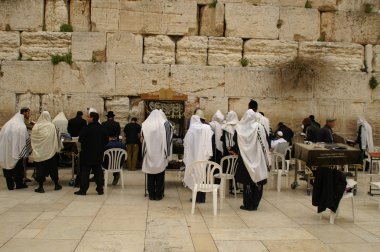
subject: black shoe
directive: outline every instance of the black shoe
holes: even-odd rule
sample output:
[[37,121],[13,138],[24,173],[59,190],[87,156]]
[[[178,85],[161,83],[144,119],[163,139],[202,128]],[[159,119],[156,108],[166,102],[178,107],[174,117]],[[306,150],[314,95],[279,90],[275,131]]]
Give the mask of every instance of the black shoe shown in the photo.
[[114,178],[114,181],[113,179],[112,185],[117,185],[119,180],[119,178]]
[[163,199],[163,196],[158,196],[154,199],[157,201],[159,201]]
[[55,191],[60,190],[62,189],[62,186],[59,184],[56,184],[54,190],[57,190]]
[[27,178],[25,178],[24,181],[25,183],[33,181],[31,179]]
[[24,184],[20,184],[22,185],[18,185],[17,184],[16,189],[21,189],[28,188],[28,185]]
[[98,195],[103,195],[104,194],[104,190],[97,190]]
[[243,205],[242,206],[241,204],[240,209],[248,211],[255,211],[258,209],[256,208],[250,208]]
[[93,177],[89,179],[89,182],[95,182],[95,176],[93,176]]
[[84,195],[82,196],[86,195],[86,192],[83,192],[79,190],[79,191],[74,192],[75,195]]
[[156,197],[153,197],[149,196],[149,199],[153,201],[156,200]]
[[35,192],[40,193],[45,193],[45,192],[43,187],[38,187],[39,188],[35,189]]

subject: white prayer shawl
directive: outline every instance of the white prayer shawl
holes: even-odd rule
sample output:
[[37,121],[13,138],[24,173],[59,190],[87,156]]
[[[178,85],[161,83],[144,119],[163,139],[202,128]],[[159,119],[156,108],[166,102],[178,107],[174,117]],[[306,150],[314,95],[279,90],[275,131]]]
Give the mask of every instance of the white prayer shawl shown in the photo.
[[236,125],[239,121],[236,112],[232,111],[231,111],[227,113],[226,123],[222,125],[222,130],[226,131],[225,140],[227,149],[228,149],[234,146],[235,142],[234,144],[233,137],[236,129]]
[[238,143],[240,154],[249,173],[252,180],[256,183],[263,180],[268,178],[269,156],[269,147],[267,142],[266,137],[264,126],[260,122],[260,116],[252,110],[250,108],[244,115],[240,122],[237,124],[236,128]]
[[223,133],[222,126],[224,122],[224,116],[221,112],[220,110],[217,110],[215,114],[213,115],[212,120],[210,123],[210,125],[215,135],[215,141],[216,149],[220,151],[221,152],[223,152],[223,143],[221,140],[222,135]]
[[30,138],[26,126],[24,122],[24,117],[21,113],[17,113],[3,126],[0,132],[0,168],[7,169],[13,169],[20,158],[27,157],[30,152]]
[[266,135],[269,135],[270,133],[270,122],[268,118],[259,113],[256,113],[256,117],[260,118],[259,119],[259,122],[263,125],[266,132]]
[[271,143],[271,148],[274,149],[275,149],[278,144],[281,143],[286,143],[287,141],[283,138],[277,138],[279,139],[272,140]]
[[374,150],[373,138],[372,133],[372,128],[369,124],[364,118],[360,117],[359,117],[357,121],[357,123],[358,127],[362,126],[361,131],[361,145],[363,150],[364,150],[366,154],[367,156],[369,152],[373,152]]
[[164,113],[160,110],[154,109],[150,114],[146,120],[142,123],[143,145],[143,160],[142,171],[149,174],[157,174],[163,172],[166,168],[168,164],[168,160],[170,157],[173,132],[171,126],[166,117]]
[[32,153],[32,157],[35,162],[42,162],[48,160],[54,156],[60,150],[60,146],[57,134],[57,130],[55,126],[51,121],[51,118],[49,112],[43,111],[40,116],[37,122],[34,126],[32,130],[31,139],[32,149],[33,149]]
[[184,141],[184,156],[183,161],[186,167],[185,169],[184,184],[191,189],[193,189],[194,185],[192,174],[190,171],[189,166],[192,162],[197,161],[207,161],[213,155],[212,146],[212,140],[213,132],[210,126],[206,124],[202,124],[198,115],[192,115],[190,122],[190,126],[185,136]]
[[64,113],[62,112],[60,112],[52,121],[52,122],[56,127],[60,135],[61,134],[66,134],[68,133],[67,129],[68,125],[68,121]]

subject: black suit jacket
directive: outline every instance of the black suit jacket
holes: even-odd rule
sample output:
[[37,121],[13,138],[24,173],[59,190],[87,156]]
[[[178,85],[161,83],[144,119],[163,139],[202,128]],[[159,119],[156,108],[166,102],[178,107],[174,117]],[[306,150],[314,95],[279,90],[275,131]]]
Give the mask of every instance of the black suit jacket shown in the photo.
[[87,121],[80,117],[76,117],[71,119],[68,121],[68,133],[73,137],[78,137],[82,129],[87,125]]
[[107,132],[108,136],[113,137],[119,137],[121,130],[120,123],[113,120],[108,120],[102,123],[102,124]]
[[87,125],[82,131],[79,137],[79,141],[81,144],[81,149],[80,158],[81,164],[86,165],[101,165],[102,161],[103,161],[103,157],[105,146],[108,142],[108,136],[106,131],[102,125],[97,122],[94,122]]

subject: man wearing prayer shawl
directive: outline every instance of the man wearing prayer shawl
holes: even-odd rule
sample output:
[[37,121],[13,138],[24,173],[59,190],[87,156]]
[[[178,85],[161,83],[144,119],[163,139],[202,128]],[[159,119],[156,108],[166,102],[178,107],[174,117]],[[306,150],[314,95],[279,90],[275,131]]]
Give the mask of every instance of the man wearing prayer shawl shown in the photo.
[[58,133],[55,125],[52,123],[50,115],[48,111],[43,111],[40,116],[33,128],[31,134],[32,156],[35,164],[36,170],[36,180],[39,184],[39,187],[34,191],[40,193],[44,193],[43,183],[49,174],[55,185],[55,190],[59,190],[63,188],[59,183],[57,160],[56,154],[60,149],[60,143],[58,137]]
[[[373,138],[372,133],[372,128],[369,124],[364,118],[360,117],[357,119],[358,133],[356,141],[359,145],[359,147],[362,152],[362,156],[363,158],[367,158],[369,152],[373,152],[374,150]],[[366,163],[366,167],[367,169],[367,165]]]
[[[185,136],[184,141],[184,156],[183,161],[186,167],[185,171],[184,182],[185,186],[189,187],[190,189],[194,189],[194,183],[192,175],[189,169],[190,164],[195,161],[208,161],[213,154],[212,149],[212,140],[213,132],[210,126],[202,123],[200,117],[197,115],[192,115],[190,122],[190,126]],[[199,203],[205,203],[205,193],[202,192],[198,192],[196,201]]]
[[231,111],[227,113],[226,121],[222,126],[223,133],[222,133],[223,151],[223,156],[225,156],[229,155],[229,152],[231,149],[235,144],[233,137],[235,133],[237,123],[239,122],[236,112],[232,111]]
[[222,130],[222,126],[224,122],[224,116],[221,112],[220,110],[217,110],[215,114],[214,114],[210,123],[211,129],[213,130],[214,134],[212,138],[213,148],[213,157],[212,161],[213,161],[219,164],[221,159],[223,155],[223,144],[222,139],[221,141],[223,131]]
[[67,134],[68,132],[68,120],[65,115],[64,112],[60,112],[52,121],[52,122],[56,127],[59,133],[59,137],[60,135],[61,134]]
[[171,147],[173,135],[172,127],[162,110],[155,109],[150,114],[146,120],[142,124],[142,133],[143,155],[142,171],[147,174],[148,191],[150,200],[162,200],[164,193],[165,170],[168,164],[168,160],[171,154]]
[[31,151],[30,138],[26,126],[24,122],[24,117],[21,113],[17,113],[3,126],[0,132],[0,168],[2,168],[4,176],[6,180],[8,190],[13,190],[16,183],[16,189],[20,189],[28,187],[23,183],[24,171],[23,162],[23,158],[28,157]]
[[250,109],[244,114],[244,115],[236,127],[236,132],[234,137],[236,145],[233,148],[233,152],[238,155],[238,165],[235,177],[236,177],[236,181],[242,183],[244,186],[243,199],[243,205],[240,207],[242,210],[253,211],[257,210],[259,204],[263,193],[263,185],[267,183],[269,160],[268,156],[269,154],[269,148],[264,127],[260,122],[259,114]]

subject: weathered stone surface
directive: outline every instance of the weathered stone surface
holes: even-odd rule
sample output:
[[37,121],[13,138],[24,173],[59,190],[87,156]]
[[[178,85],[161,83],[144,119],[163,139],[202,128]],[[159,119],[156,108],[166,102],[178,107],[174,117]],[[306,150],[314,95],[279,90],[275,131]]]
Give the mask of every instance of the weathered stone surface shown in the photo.
[[143,51],[143,39],[141,35],[137,35],[127,32],[119,32],[115,33],[107,33],[107,61],[122,63],[142,63]]
[[243,40],[239,38],[234,38],[214,37],[210,37],[208,47],[208,65],[232,66],[240,66],[240,61],[242,57]]
[[343,112],[342,121],[338,122],[337,123],[341,125],[341,132],[344,132],[347,136],[351,134],[350,139],[356,140],[357,134],[357,120],[359,116],[364,117],[364,108],[366,103],[362,102],[344,102],[343,105]]
[[137,118],[137,122],[141,125],[142,123],[145,119],[145,102],[138,98],[131,98],[130,101],[130,105],[129,118],[129,122],[131,118],[135,117]]
[[2,0],[0,3],[0,30],[16,30],[25,31],[23,30],[32,31],[38,31],[42,30],[43,23],[44,9],[44,1],[28,0],[19,0],[15,1],[7,0]]
[[[377,140],[377,145],[380,145],[380,135],[379,137],[380,122],[379,117],[380,119],[380,111],[379,109],[380,105],[380,101],[372,101],[374,102],[367,103],[365,107],[364,113],[365,117],[368,122],[372,127],[373,131],[373,135]],[[376,141],[375,144],[376,146]]]
[[337,10],[337,1],[335,0],[309,0],[310,5],[311,3],[312,8],[317,9],[321,11],[333,11]]
[[115,93],[115,63],[107,63],[99,62],[95,63],[89,62],[76,62],[71,66],[65,63],[60,63],[54,67],[54,90],[64,93],[69,93],[73,92],[78,93],[95,93],[105,95],[111,95]]
[[57,54],[61,55],[65,54],[69,52],[71,47],[71,33],[55,32],[21,32],[21,44],[20,51],[23,60],[51,60],[51,55],[55,55]]
[[357,43],[362,44],[376,44],[380,43],[380,15],[377,13],[372,13],[368,14],[364,12],[346,12],[341,11],[333,13],[330,12],[322,13],[321,18],[321,32],[325,34],[326,41],[349,42]]
[[[120,9],[120,0],[91,0],[91,5],[96,8],[99,8]],[[126,1],[125,0],[122,0],[122,1]],[[130,0],[126,0],[127,1],[129,1]]]
[[[380,101],[380,90],[379,86],[373,90],[372,91],[372,101]],[[378,72],[371,75],[374,77],[375,77],[375,78],[379,83],[380,81],[380,72],[379,74]],[[380,135],[380,132],[379,133]]]
[[231,4],[225,4],[225,14],[226,28],[225,35],[228,37],[257,38],[266,39],[278,39],[278,34],[277,23],[279,16],[279,8],[272,6],[256,6],[248,4]]
[[17,60],[19,57],[20,37],[20,33],[18,32],[6,32],[0,31],[0,60]]
[[371,76],[365,73],[357,72],[328,71],[326,71],[320,76],[319,80],[316,80],[314,85],[315,85],[314,97],[318,98],[331,99],[337,100],[338,99],[344,100],[367,101],[371,99],[371,91],[368,84]]
[[227,97],[215,98],[210,98],[204,97],[200,99],[200,103],[199,106],[204,112],[207,121],[211,121],[213,115],[214,115],[217,110],[220,110],[226,117],[226,115],[228,111],[228,99]]
[[235,67],[225,68],[225,78],[226,86],[225,88],[227,97],[252,97],[256,98],[265,97],[271,97],[276,98],[281,96],[281,72],[277,70],[265,69]]
[[199,36],[191,36],[189,37],[185,37],[177,41],[176,62],[177,64],[192,65],[207,65],[207,50],[208,38]]
[[119,27],[119,9],[109,8],[99,8],[93,5],[91,5],[91,27],[92,31],[118,31]]
[[367,68],[367,72],[370,73],[372,72],[373,68],[372,64],[373,58],[373,45],[368,44],[363,48],[365,49],[364,56],[364,61]]
[[204,36],[212,36],[216,37],[219,36],[223,36],[224,32],[224,5],[219,3],[218,3],[215,8],[211,8],[207,5],[201,8],[200,15],[200,20],[199,35]]
[[184,0],[180,0],[176,1],[164,0],[164,9],[162,19],[162,30],[163,34],[172,35],[198,35],[197,5],[195,1]]
[[380,45],[375,45],[377,46],[373,46],[373,62],[372,60],[373,71],[378,72],[380,72]]
[[219,66],[198,66],[172,65],[170,71],[171,72],[170,87],[174,89],[179,92],[191,95],[195,95],[209,97],[225,97],[224,92],[225,85],[224,72],[224,68]]
[[157,36],[150,36],[144,38],[144,51],[143,62],[150,64],[175,64],[175,43],[170,37],[163,35],[159,35]]
[[2,78],[0,76],[0,86],[2,90],[5,90],[20,93],[29,91],[36,93],[45,93],[49,92],[53,90],[53,64],[49,61],[31,62],[33,61],[4,61],[1,65]]
[[0,125],[4,125],[16,112],[16,97],[15,93],[7,92],[0,92]]
[[28,93],[21,94],[17,94],[16,97],[16,111],[20,111],[22,107],[28,107],[30,110],[30,120],[35,121],[35,123],[38,119],[41,111],[41,102],[40,95],[27,92]]
[[341,11],[364,11],[365,7],[365,4],[369,4],[373,6],[373,11],[376,12],[379,10],[380,6],[380,2],[377,0],[340,0],[338,1],[337,2],[338,10]]
[[91,30],[90,13],[91,7],[90,9],[90,4],[91,0],[71,0],[70,3],[70,23],[73,27],[73,30],[77,32],[89,31]]
[[153,64],[117,64],[116,69],[116,94],[121,95],[137,95],[142,93],[158,91],[161,88],[169,88],[169,65]]
[[344,103],[342,100],[338,100],[334,99],[335,100],[327,99],[319,99],[316,104],[317,108],[317,114],[315,115],[318,118],[321,125],[324,125],[327,118],[334,118],[338,121],[336,121],[336,126],[334,127],[334,131],[339,134],[342,133],[343,118],[344,112]]
[[120,31],[127,31],[135,33],[144,34],[162,34],[162,14],[158,13],[137,12],[129,11],[120,11]]
[[249,40],[244,42],[244,57],[248,58],[251,66],[260,67],[268,67],[270,68],[275,67],[279,67],[286,62],[294,59],[297,55],[298,43],[289,41],[269,40]]
[[72,56],[74,61],[92,61],[93,59],[94,52],[99,51],[106,51],[106,33],[102,32],[90,32],[92,33],[84,32],[72,32]]
[[303,57],[315,59],[319,59],[326,63],[326,67],[330,68],[330,67],[334,68],[338,70],[351,71],[360,71],[363,65],[364,55],[364,46],[357,44],[340,43],[326,42],[301,42],[299,48],[299,55]]
[[320,36],[320,16],[319,11],[314,9],[284,7],[280,9],[280,20],[282,20],[282,24],[279,30],[279,36],[280,40],[293,40],[297,41],[312,40],[317,40]]
[[126,124],[128,121],[129,114],[130,110],[130,102],[128,97],[124,96],[114,96],[116,97],[111,97],[107,99],[106,98],[105,105],[106,111],[113,111],[116,116],[115,115],[115,120],[119,122],[121,127],[123,128]]
[[63,24],[68,24],[68,11],[67,7],[66,2],[65,0],[48,0],[46,1],[45,10],[45,27],[47,31],[60,31],[60,26]]

